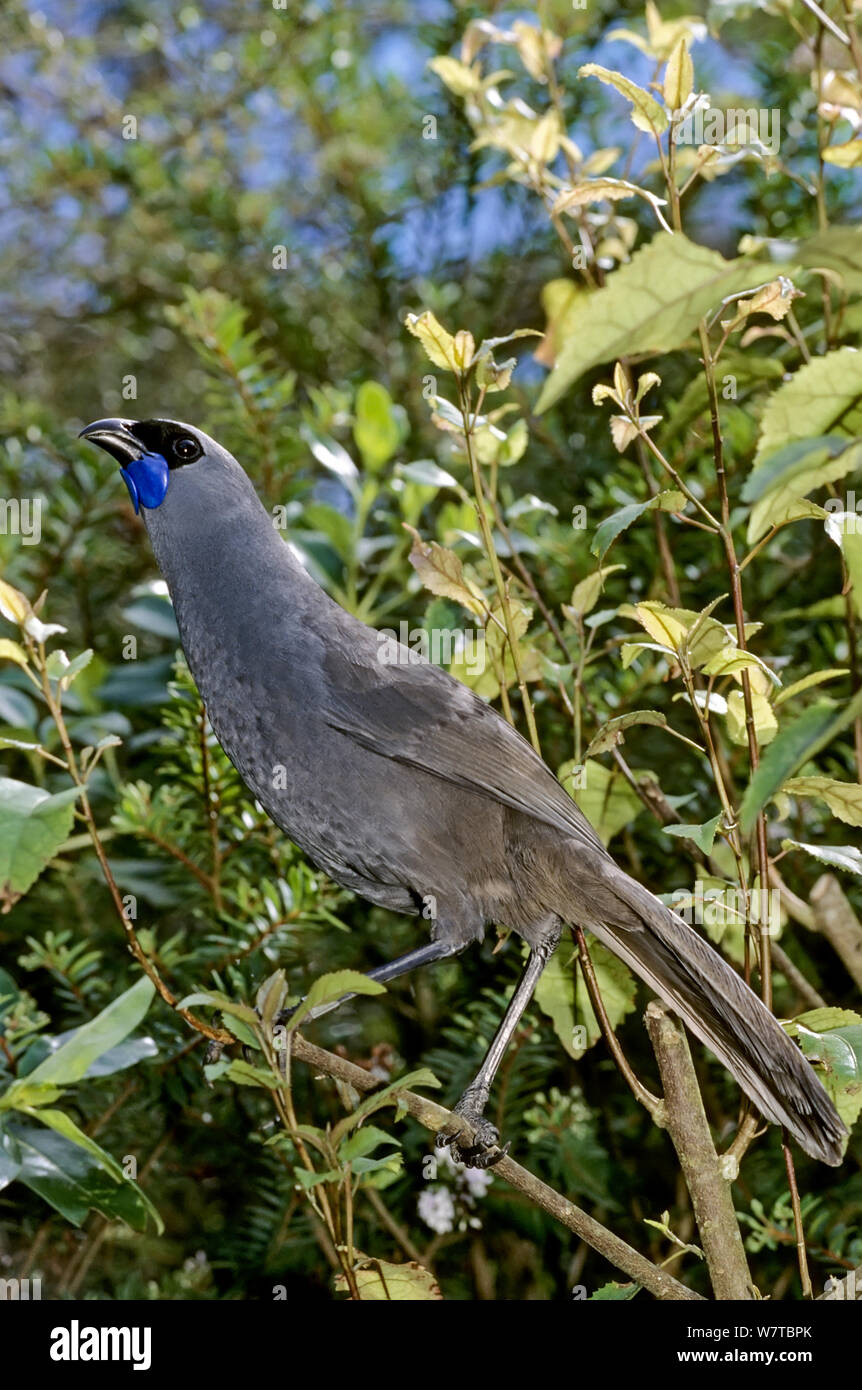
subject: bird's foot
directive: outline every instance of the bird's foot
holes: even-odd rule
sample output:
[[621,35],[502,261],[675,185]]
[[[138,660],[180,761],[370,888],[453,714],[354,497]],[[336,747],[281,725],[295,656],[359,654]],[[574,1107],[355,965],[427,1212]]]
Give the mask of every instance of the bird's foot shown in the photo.
[[452,1130],[442,1130],[436,1135],[435,1143],[437,1147],[449,1147],[453,1161],[462,1163],[469,1168],[485,1169],[493,1166],[505,1156],[510,1146],[499,1147],[499,1130],[483,1116],[483,1105],[478,1104],[468,1091],[453,1108],[453,1114],[465,1121],[465,1125]]

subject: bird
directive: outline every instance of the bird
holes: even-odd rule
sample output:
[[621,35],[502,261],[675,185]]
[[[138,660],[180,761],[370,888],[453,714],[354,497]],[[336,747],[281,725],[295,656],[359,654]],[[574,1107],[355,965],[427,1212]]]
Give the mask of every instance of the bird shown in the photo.
[[721,1061],[765,1118],[786,1128],[809,1155],[834,1167],[841,1162],[846,1130],[817,1075],[765,1004],[714,948],[649,890],[619,867],[581,810],[537,752],[490,704],[419,652],[388,639],[383,660],[379,633],[343,609],[310,576],[262,503],[247,472],[229,451],[200,429],[176,420],[107,418],[89,423],[80,434],[117,461],[171,596],[183,650],[216,737],[240,776],[277,827],[335,882],[377,906],[422,918],[427,940],[367,974],[382,983],[465,950],[496,923],[515,932],[528,946],[524,970],[477,1073],[454,1106],[455,1123],[436,1137],[467,1167],[490,1167],[508,1150],[485,1113],[499,1064],[566,925],[588,930],[632,969]]

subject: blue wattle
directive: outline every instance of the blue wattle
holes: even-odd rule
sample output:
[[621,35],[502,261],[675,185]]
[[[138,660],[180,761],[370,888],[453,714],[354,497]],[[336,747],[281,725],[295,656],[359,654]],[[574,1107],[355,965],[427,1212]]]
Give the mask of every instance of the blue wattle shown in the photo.
[[141,506],[151,509],[157,508],[163,501],[168,488],[169,478],[168,464],[161,454],[149,453],[131,461],[126,467],[121,467],[120,471],[129,492],[136,514]]

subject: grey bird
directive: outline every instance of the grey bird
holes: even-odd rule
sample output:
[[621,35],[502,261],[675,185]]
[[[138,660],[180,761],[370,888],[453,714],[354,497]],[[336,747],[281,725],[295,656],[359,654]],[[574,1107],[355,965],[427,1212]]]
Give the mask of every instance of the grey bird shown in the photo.
[[807,1153],[830,1165],[840,1164],[846,1131],[818,1077],[760,999],[701,936],[615,863],[587,819],[527,741],[466,686],[404,646],[381,659],[380,634],[343,610],[310,577],[276,529],[244,470],[231,454],[198,428],[170,420],[102,419],[81,431],[118,461],[137,511],[140,507],[153,549],[172,598],[183,648],[218,740],[247,785],[278,827],[336,882],[386,909],[416,915],[432,904],[429,940],[369,975],[382,982],[461,951],[497,922],[515,930],[530,948],[524,972],[478,1073],[454,1108],[468,1126],[440,1137],[467,1165],[487,1166],[501,1156],[498,1131],[483,1117],[495,1072],[566,922],[581,925],[624,960],[720,1059],[766,1118],[789,1129]]

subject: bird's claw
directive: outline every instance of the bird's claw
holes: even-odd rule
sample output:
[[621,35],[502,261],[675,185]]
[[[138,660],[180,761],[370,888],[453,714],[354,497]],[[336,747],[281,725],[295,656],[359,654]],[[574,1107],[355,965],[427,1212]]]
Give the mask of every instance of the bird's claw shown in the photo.
[[465,1120],[473,1133],[471,1139],[464,1128],[439,1131],[435,1140],[436,1147],[448,1147],[453,1161],[462,1163],[469,1168],[484,1169],[494,1166],[509,1152],[509,1142],[501,1148],[499,1144],[499,1131],[492,1123],[484,1118],[479,1110],[470,1105],[459,1102],[453,1109],[453,1113]]

